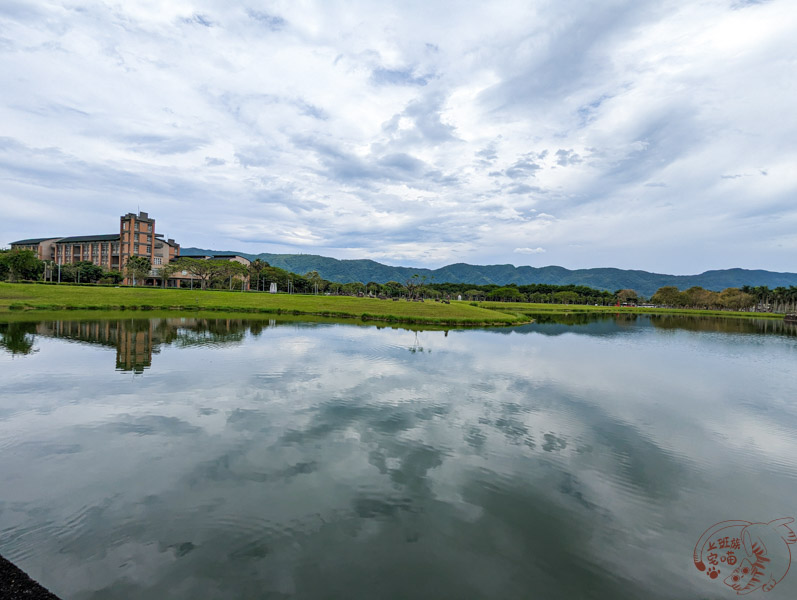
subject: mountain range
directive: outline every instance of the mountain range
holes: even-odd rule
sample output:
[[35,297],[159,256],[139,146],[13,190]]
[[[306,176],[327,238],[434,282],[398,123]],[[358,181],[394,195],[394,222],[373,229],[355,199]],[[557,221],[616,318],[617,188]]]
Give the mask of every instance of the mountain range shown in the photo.
[[363,283],[397,281],[402,283],[414,275],[426,276],[429,283],[457,283],[506,285],[512,283],[523,285],[538,283],[561,285],[582,285],[610,291],[626,288],[632,289],[645,296],[649,296],[662,286],[675,286],[682,290],[697,286],[710,290],[720,291],[728,287],[757,286],[780,287],[797,286],[797,274],[735,268],[709,271],[695,275],[670,275],[637,270],[627,270],[614,268],[568,269],[557,266],[540,267],[505,265],[472,265],[464,263],[451,264],[437,269],[414,268],[386,265],[369,259],[343,260],[310,254],[253,254],[231,251],[220,251],[190,247],[181,249],[181,256],[224,254],[236,254],[252,260],[259,258],[278,268],[301,274],[314,270],[324,279],[343,283],[358,281]]

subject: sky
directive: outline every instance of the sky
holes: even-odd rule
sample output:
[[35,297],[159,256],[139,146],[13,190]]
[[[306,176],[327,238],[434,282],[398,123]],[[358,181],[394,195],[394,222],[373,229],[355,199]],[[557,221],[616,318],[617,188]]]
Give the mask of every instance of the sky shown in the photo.
[[21,238],[117,232],[120,215],[141,210],[156,219],[156,229],[186,247],[374,259],[387,264],[434,268],[453,263],[630,268],[682,275],[731,266],[797,272],[797,2],[724,0],[472,1],[146,1],[94,2],[2,0],[0,8],[0,248]]

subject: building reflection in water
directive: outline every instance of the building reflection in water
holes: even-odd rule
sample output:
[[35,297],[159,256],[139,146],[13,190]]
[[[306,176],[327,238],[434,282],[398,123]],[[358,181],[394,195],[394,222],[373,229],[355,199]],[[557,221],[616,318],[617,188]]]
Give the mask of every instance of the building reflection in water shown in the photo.
[[[34,354],[37,350],[35,344],[36,337],[55,338],[116,348],[116,370],[139,373],[152,366],[153,357],[165,344],[179,347],[221,345],[239,343],[249,334],[256,337],[265,329],[279,324],[273,319],[221,319],[183,317],[179,318],[139,318],[115,320],[71,321],[51,321],[12,323],[0,323],[0,348],[13,355]],[[494,329],[498,333],[507,333],[557,335],[564,333],[578,333],[586,335],[601,335],[611,333],[633,324],[663,329],[675,329],[733,334],[775,334],[797,337],[797,323],[785,322],[781,319],[749,319],[676,315],[596,314],[541,314],[531,315],[536,321],[531,325]],[[413,353],[423,349],[417,345],[410,348]]]
[[42,336],[116,348],[116,370],[140,372],[151,366],[154,342],[154,323],[148,320],[125,320],[123,321],[49,321],[41,322],[36,325],[36,334]]
[[84,321],[43,321],[35,323],[0,323],[0,346],[13,355],[36,353],[35,337],[54,338],[108,347],[116,349],[116,369],[140,374],[152,365],[153,354],[158,354],[162,346],[174,344],[181,347],[235,343],[243,340],[249,330],[256,336],[264,328],[274,324],[274,320],[253,322],[236,319],[172,318],[166,319],[137,319]]

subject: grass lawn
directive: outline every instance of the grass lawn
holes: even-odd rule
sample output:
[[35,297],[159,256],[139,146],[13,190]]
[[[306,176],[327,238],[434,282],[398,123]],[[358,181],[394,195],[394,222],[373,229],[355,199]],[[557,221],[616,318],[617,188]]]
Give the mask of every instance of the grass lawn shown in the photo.
[[341,296],[271,294],[254,292],[236,292],[149,288],[22,284],[0,283],[0,320],[9,320],[12,314],[30,310],[63,311],[87,310],[96,311],[140,310],[145,311],[209,311],[231,313],[249,313],[307,315],[337,318],[356,318],[361,320],[434,325],[515,325],[530,322],[535,314],[621,313],[632,314],[681,314],[710,316],[783,319],[783,314],[705,310],[519,303],[454,301],[450,304],[427,301],[422,303]]
[[124,310],[193,311],[221,311],[229,313],[257,313],[311,315],[340,318],[356,318],[366,321],[379,321],[436,325],[512,325],[529,322],[529,318],[513,310],[513,306],[504,304],[500,310],[473,306],[463,301],[446,304],[431,301],[421,302],[394,301],[340,296],[323,296],[188,290],[148,288],[21,284],[0,283],[0,319],[12,312],[27,310],[89,310],[112,311]]

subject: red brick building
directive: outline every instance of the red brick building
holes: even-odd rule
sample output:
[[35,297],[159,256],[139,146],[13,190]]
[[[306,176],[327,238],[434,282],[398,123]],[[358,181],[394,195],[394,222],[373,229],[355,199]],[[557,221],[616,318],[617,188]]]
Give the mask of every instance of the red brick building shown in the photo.
[[107,270],[117,270],[123,272],[130,257],[139,256],[147,258],[153,266],[153,271],[157,271],[159,265],[167,264],[180,256],[180,246],[172,239],[165,239],[163,234],[156,233],[154,220],[145,211],[120,216],[119,233],[80,236],[26,239],[10,243],[13,250],[17,248],[34,251],[40,260],[51,261],[59,265],[76,263],[82,261],[89,261]]

